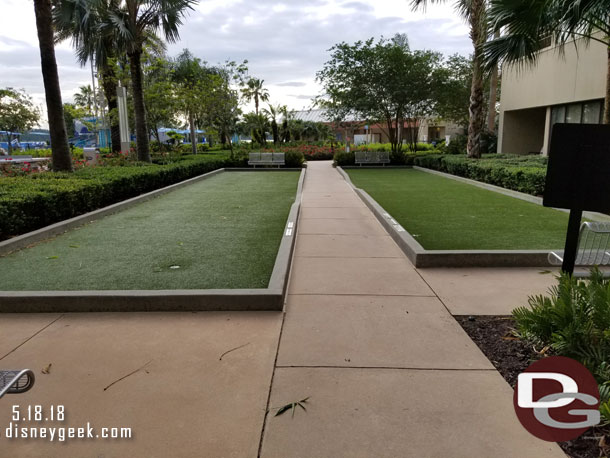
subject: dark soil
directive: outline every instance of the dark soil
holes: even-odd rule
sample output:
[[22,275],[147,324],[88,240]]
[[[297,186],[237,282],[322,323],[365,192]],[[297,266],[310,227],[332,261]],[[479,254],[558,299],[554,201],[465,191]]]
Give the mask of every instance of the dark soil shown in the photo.
[[[522,372],[534,361],[541,358],[543,349],[535,348],[514,336],[515,323],[511,317],[499,316],[456,316],[455,318],[510,385],[514,388],[518,375]],[[593,428],[576,440],[558,443],[568,457],[575,458],[597,458],[610,456],[610,427],[603,428]],[[607,441],[608,446],[599,447]],[[545,351],[545,355],[549,355],[549,351]]]

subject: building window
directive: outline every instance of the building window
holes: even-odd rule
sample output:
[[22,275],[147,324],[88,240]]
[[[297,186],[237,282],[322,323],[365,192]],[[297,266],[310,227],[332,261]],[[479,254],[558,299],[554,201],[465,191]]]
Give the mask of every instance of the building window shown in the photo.
[[583,104],[583,110],[582,123],[587,124],[596,124],[600,123],[602,112],[602,102],[591,102]]
[[561,105],[552,107],[551,118],[552,125],[559,123],[569,123],[598,124],[602,123],[603,107],[603,101],[595,101],[565,105]]
[[582,106],[583,105],[579,104],[568,105],[566,113],[566,118],[565,122],[568,123],[580,124],[582,119]]

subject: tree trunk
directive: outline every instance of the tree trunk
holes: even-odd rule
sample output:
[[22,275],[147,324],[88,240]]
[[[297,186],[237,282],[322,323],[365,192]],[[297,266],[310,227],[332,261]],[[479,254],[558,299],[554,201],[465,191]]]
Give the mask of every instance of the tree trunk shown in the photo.
[[485,0],[472,0],[470,20],[471,26],[471,38],[474,46],[473,63],[473,75],[470,100],[469,113],[468,141],[467,148],[468,157],[473,158],[481,158],[481,138],[485,123],[484,116],[483,65],[481,46],[484,42],[486,37],[484,31],[484,20]]
[[132,85],[134,104],[135,121],[136,127],[137,157],[139,161],[147,162],[151,162],[149,147],[148,131],[146,119],[146,114],[143,95],[141,63],[141,51],[137,51],[129,54],[130,70]]
[[604,120],[604,124],[610,124],[610,45],[607,51],[608,54],[607,71],[606,94],[605,99]]
[[192,151],[193,154],[197,154],[197,139],[195,129],[194,117],[192,113],[193,112],[189,112],[189,122],[190,132]]
[[7,137],[8,155],[11,156],[12,156],[12,134],[11,134],[7,132]]
[[51,0],[34,0],[36,22],[41,58],[41,64],[47,108],[48,121],[51,141],[53,169],[59,171],[73,171],[72,163],[64,117],[62,100],[54,48],[54,34],[52,24],[52,13]]
[[120,129],[118,116],[117,83],[117,78],[113,66],[109,65],[100,70],[101,82],[108,105],[108,116],[110,125],[111,141],[111,151],[117,153],[121,151]]
[[278,145],[277,144],[279,141],[279,135],[278,126],[276,120],[274,119],[271,124],[272,128],[273,139],[274,145]]
[[[496,111],[497,93],[499,72],[498,65],[495,65],[491,76],[490,85],[490,90],[489,103],[487,125],[487,129],[491,132],[495,132]],[[498,30],[495,34],[494,39],[498,39],[500,37],[500,33]]]

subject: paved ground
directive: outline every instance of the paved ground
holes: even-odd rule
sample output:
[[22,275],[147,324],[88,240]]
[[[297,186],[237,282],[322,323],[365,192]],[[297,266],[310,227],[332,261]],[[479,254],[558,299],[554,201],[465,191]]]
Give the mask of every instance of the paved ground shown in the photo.
[[[32,392],[0,399],[0,457],[273,457],[284,458],[395,457],[564,457],[559,448],[531,437],[519,424],[512,410],[512,391],[449,314],[505,314],[531,294],[545,291],[553,277],[530,269],[453,269],[415,270],[363,204],[327,161],[309,164],[286,313],[241,313],[4,315],[0,321],[0,368],[31,366],[39,378]],[[16,403],[24,415],[28,405],[65,405],[67,416],[63,426],[78,426],[89,421],[93,426],[132,427],[134,437],[129,440],[73,440],[66,443],[50,443],[42,439],[9,440],[4,437]],[[306,410],[274,417],[275,408],[309,396]],[[40,373],[51,362],[50,374]]]

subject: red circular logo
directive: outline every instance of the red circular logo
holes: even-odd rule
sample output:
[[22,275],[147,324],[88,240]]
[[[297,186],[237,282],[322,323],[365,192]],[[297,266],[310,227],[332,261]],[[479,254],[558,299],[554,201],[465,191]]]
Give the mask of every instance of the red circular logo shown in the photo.
[[520,374],[514,392],[514,405],[517,416],[522,425],[533,435],[545,441],[560,442],[575,439],[600,422],[599,406],[600,400],[598,385],[592,374],[579,362],[567,357],[548,357],[534,363],[524,372]]

